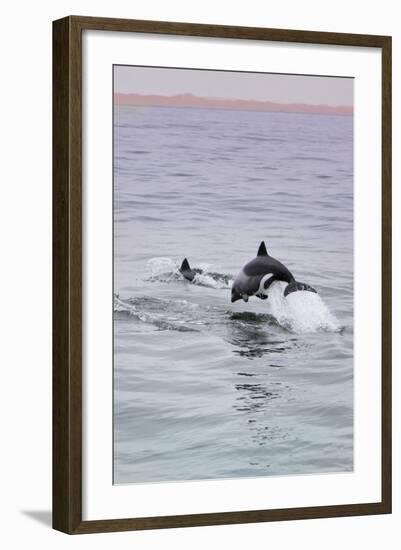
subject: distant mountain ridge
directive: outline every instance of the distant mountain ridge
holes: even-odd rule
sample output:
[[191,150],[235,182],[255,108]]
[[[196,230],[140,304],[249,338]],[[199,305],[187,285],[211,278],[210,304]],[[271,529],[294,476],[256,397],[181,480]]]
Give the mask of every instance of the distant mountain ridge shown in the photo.
[[218,109],[247,110],[266,112],[310,113],[322,114],[353,115],[353,106],[341,105],[332,105],[320,104],[316,105],[299,103],[283,103],[268,101],[256,100],[200,97],[192,94],[180,94],[172,96],[155,95],[115,93],[114,98],[115,104],[121,105],[144,106],[184,107]]

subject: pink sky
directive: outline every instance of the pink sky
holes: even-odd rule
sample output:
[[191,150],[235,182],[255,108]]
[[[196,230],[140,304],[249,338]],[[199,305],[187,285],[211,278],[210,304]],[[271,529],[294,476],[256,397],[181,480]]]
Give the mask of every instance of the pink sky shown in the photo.
[[200,97],[189,93],[173,95],[160,95],[129,93],[114,93],[114,100],[116,105],[149,106],[193,107],[198,108],[226,109],[239,110],[246,110],[270,112],[288,112],[307,113],[326,114],[349,115],[353,115],[353,107],[348,105],[304,104],[306,103],[283,103],[259,100],[204,97]]

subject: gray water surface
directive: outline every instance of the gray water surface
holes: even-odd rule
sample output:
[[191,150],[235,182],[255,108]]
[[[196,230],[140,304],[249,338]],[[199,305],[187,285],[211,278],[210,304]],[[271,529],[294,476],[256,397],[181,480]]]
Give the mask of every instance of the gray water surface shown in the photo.
[[[115,107],[114,144],[114,441],[114,483],[126,483],[247,477],[349,471],[353,469],[353,117],[338,116],[176,108]],[[254,257],[261,240],[265,240],[268,252],[289,267],[297,279],[311,285],[320,293],[298,292],[283,299],[282,283],[276,283],[265,302],[252,297],[248,303],[230,303],[231,280],[245,263]],[[205,271],[191,283],[183,279],[177,269],[184,257]]]

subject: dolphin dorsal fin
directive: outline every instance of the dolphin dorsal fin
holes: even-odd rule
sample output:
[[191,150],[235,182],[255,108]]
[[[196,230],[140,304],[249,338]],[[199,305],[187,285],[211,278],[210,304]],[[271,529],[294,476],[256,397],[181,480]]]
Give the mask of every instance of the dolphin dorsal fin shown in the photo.
[[266,242],[262,241],[259,247],[257,254],[257,256],[268,256],[268,254],[266,248],[265,243]]
[[182,263],[180,269],[180,271],[186,271],[191,269],[188,261],[187,258],[185,258]]

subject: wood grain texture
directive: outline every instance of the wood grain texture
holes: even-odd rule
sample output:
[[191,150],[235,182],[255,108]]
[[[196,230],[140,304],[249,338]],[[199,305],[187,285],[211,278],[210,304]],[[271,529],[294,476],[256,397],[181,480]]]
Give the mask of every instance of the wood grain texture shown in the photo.
[[142,20],[135,20],[93,17],[70,16],[71,21],[82,29],[159,34],[240,39],[261,40],[336,45],[382,47],[387,37],[376,35],[348,34],[342,33],[299,30],[278,29],[238,26],[224,26],[220,25]]
[[69,533],[73,532],[81,522],[81,478],[82,462],[81,458],[82,438],[81,420],[82,414],[82,367],[81,324],[82,320],[81,297],[82,279],[81,268],[81,103],[80,34],[69,18],[54,22],[53,33],[53,528]]
[[84,534],[102,532],[157,529],[220,525],[247,523],[254,523],[284,521],[351,516],[357,516],[388,513],[388,511],[382,503],[367,504],[345,505],[281,509],[199,514],[176,516],[168,516],[144,518],[132,518],[107,520],[85,521],[81,523],[74,534]]
[[[275,521],[390,513],[391,509],[391,37],[381,36],[315,32],[308,31],[241,27],[72,16],[53,22],[53,528],[72,534]],[[382,501],[375,503],[267,510],[89,521],[82,521],[82,242],[82,172],[81,151],[82,147],[81,36],[84,29],[175,35],[273,41],[382,48],[382,331]]]
[[389,514],[392,509],[392,372],[392,42],[391,37],[386,37],[382,46],[382,501]]

